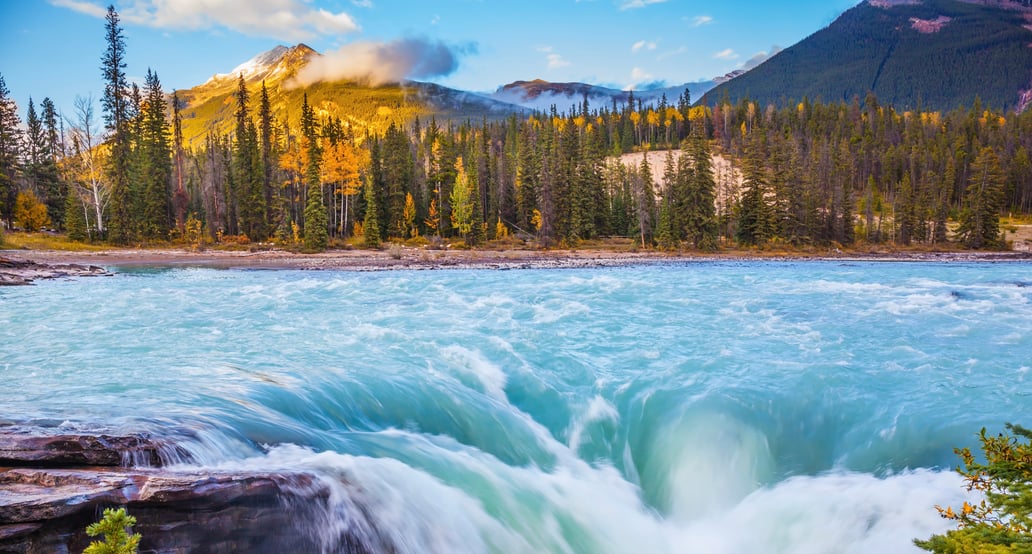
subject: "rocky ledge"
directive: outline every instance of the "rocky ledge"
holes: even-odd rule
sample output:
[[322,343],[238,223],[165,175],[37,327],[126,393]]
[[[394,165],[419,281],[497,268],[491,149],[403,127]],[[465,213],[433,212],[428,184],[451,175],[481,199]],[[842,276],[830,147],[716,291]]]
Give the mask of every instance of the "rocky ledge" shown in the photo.
[[19,260],[0,256],[0,286],[27,285],[38,279],[49,279],[71,277],[110,275],[104,268],[92,265],[72,264],[45,264],[31,261]]
[[[183,452],[145,436],[35,435],[27,433],[0,431],[0,553],[81,552],[91,541],[84,528],[99,518],[104,508],[123,506],[138,520],[133,530],[143,536],[140,553],[233,552],[366,552],[360,541],[349,537],[336,537],[330,546],[319,541],[314,523],[323,515],[330,490],[314,476],[303,472],[266,474],[158,467],[170,447],[182,459]],[[134,460],[151,462],[156,467],[125,467]]]

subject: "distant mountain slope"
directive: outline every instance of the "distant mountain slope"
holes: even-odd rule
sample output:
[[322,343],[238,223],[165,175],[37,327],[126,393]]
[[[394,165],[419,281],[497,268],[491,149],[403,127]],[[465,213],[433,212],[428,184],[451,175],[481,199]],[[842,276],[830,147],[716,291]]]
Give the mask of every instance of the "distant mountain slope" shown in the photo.
[[209,132],[230,133],[235,129],[236,92],[241,74],[247,84],[252,112],[256,111],[262,82],[266,84],[274,114],[281,121],[286,120],[295,127],[301,110],[303,94],[307,93],[309,102],[320,117],[333,116],[350,123],[359,130],[384,131],[392,122],[398,124],[408,123],[418,116],[428,118],[433,114],[440,121],[503,117],[523,108],[477,95],[433,84],[412,82],[374,87],[350,81],[321,82],[304,88],[292,86],[291,80],[308,61],[321,54],[302,44],[292,47],[278,46],[247,61],[225,74],[217,74],[203,84],[187,90],[178,91],[182,107],[184,141],[188,144],[199,144]]
[[873,91],[880,101],[900,109],[924,109],[947,110],[972,103],[977,95],[986,104],[998,109],[1023,109],[1023,95],[1027,98],[1032,87],[1032,11],[1027,0],[985,0],[965,2],[954,0],[868,0],[849,10],[829,26],[776,55],[758,67],[710,91],[703,100],[708,104],[727,98],[734,102],[747,97],[762,103],[788,103],[804,98],[841,101]]
[[[488,97],[498,101],[522,106],[530,109],[548,111],[553,104],[560,112],[568,112],[572,106],[580,107],[586,96],[592,107],[611,106],[614,100],[620,105],[626,104],[630,92],[577,82],[565,83],[551,82],[537,79],[530,81],[516,81],[503,86]],[[646,103],[657,103],[664,94],[668,102],[674,105],[687,88],[695,100],[717,85],[715,81],[702,81],[664,88],[634,91],[634,97]]]

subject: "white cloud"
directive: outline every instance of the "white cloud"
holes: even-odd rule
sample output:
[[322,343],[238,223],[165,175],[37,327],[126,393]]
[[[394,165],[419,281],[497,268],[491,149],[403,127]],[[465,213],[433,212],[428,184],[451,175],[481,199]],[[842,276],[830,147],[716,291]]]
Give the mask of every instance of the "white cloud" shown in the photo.
[[619,9],[622,10],[643,8],[649,5],[661,3],[668,1],[666,0],[625,0],[621,5]]
[[[211,29],[227,29],[247,35],[273,38],[279,40],[294,41],[309,40],[319,36],[348,34],[359,30],[359,26],[351,16],[344,12],[335,13],[322,8],[312,8],[306,0],[128,0],[120,12],[122,19],[126,22],[162,29],[192,30]],[[92,1],[78,0],[50,0],[54,5],[68,8],[102,18],[107,10]],[[362,3],[372,0],[357,0]]]
[[547,65],[548,69],[556,69],[572,65],[569,61],[565,60],[561,55],[553,51],[552,46],[542,46],[535,49],[539,52],[546,54]]
[[386,42],[359,42],[348,44],[337,50],[318,57],[313,57],[291,82],[290,86],[304,86],[323,81],[350,80],[362,81],[374,86],[410,79],[424,79],[449,75],[457,69],[461,57],[476,51],[475,45],[457,47],[422,38],[409,38]]
[[561,55],[556,53],[546,55],[549,69],[556,69],[570,66],[571,64],[568,60],[563,59]]
[[721,59],[730,60],[736,59],[740,56],[732,49],[729,48],[713,54],[713,58],[717,59]]
[[657,47],[657,42],[651,41],[640,40],[632,45],[631,50],[633,52],[637,52],[643,49],[651,50],[655,50]]
[[652,75],[642,69],[638,67],[633,67],[631,74],[631,79],[635,82],[639,82],[647,80],[652,78]]
[[363,8],[372,8],[373,4],[372,0],[351,0],[353,5]]
[[783,50],[780,46],[775,45],[771,47],[770,53],[762,51],[754,55],[744,62],[742,69],[750,70],[758,66],[763,63],[768,59]]
[[431,25],[437,25],[440,21],[441,17],[437,14],[435,14],[432,18],[430,22]]
[[711,16],[703,15],[699,15],[691,19],[693,27],[697,27],[710,24],[714,22],[714,20]]
[[75,11],[99,18],[105,17],[106,13],[106,8],[87,1],[73,0],[49,0],[52,5],[71,9]]

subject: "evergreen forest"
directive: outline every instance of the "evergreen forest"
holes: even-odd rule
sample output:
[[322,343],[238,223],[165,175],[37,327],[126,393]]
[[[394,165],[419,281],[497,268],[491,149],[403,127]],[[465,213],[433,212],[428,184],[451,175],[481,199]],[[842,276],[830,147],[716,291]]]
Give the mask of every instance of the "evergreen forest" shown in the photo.
[[157,73],[148,68],[143,88],[126,81],[125,42],[116,11],[108,10],[102,68],[105,87],[98,115],[91,99],[80,99],[73,114],[58,114],[51,100],[29,101],[24,125],[0,75],[0,216],[8,228],[55,229],[74,239],[124,245],[182,240],[221,243],[276,243],[320,250],[345,240],[375,246],[387,241],[460,241],[471,246],[515,237],[542,246],[568,246],[605,237],[630,237],[642,248],[707,250],[735,246],[848,246],[856,243],[901,245],[958,243],[970,248],[1005,248],[999,217],[1032,212],[1032,114],[1005,112],[977,101],[950,111],[899,111],[872,94],[831,103],[804,100],[788,107],[746,99],[693,105],[689,93],[647,104],[635,99],[600,107],[584,102],[574,109],[458,122],[419,117],[378,134],[318,113],[304,95],[297,119],[273,112],[265,84],[255,87],[239,79],[232,131],[211,131],[200,146],[184,146],[180,96],[164,91]]

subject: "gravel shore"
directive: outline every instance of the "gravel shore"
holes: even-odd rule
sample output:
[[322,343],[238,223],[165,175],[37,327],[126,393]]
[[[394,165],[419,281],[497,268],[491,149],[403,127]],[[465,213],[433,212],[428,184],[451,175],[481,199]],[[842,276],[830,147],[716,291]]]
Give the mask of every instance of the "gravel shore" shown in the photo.
[[117,267],[191,267],[373,271],[392,270],[478,269],[543,269],[607,267],[661,263],[681,263],[707,261],[790,260],[987,262],[1032,261],[1032,254],[1025,252],[991,252],[957,251],[933,252],[842,252],[775,254],[748,252],[724,252],[682,255],[649,251],[635,252],[617,252],[602,250],[429,250],[421,248],[395,248],[388,250],[338,250],[315,254],[305,254],[279,250],[237,251],[197,251],[181,249],[118,249],[94,252],[76,252],[49,250],[0,250],[0,284],[27,284],[37,279],[102,275]]

